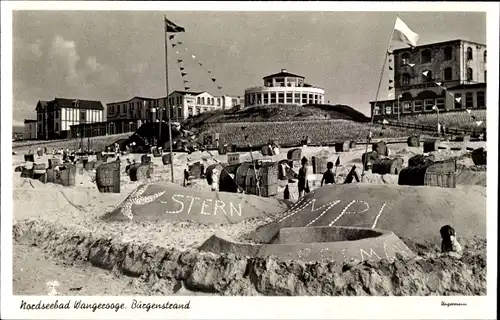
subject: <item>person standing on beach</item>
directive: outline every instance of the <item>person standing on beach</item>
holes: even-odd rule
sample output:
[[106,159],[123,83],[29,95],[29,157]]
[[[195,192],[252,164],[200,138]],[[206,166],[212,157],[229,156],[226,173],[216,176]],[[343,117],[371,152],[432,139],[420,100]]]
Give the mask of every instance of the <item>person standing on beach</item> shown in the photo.
[[301,198],[304,193],[309,193],[310,191],[308,180],[308,174],[307,165],[308,161],[306,157],[301,158],[301,168],[299,169],[298,178],[298,186],[299,198]]
[[328,184],[335,184],[335,178],[334,174],[332,170],[334,166],[333,162],[328,162],[327,165],[327,171],[324,172],[321,182],[321,186],[323,186],[323,184],[327,185]]

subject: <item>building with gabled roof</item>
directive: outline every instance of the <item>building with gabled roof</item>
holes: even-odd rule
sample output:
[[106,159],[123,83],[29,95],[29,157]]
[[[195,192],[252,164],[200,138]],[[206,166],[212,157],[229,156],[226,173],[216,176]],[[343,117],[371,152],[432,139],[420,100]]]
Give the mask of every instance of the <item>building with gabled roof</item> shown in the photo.
[[37,113],[37,135],[39,139],[50,139],[65,138],[69,136],[70,128],[71,125],[86,123],[93,123],[103,121],[104,107],[100,101],[78,99],[56,98],[50,101],[39,100],[35,109]]

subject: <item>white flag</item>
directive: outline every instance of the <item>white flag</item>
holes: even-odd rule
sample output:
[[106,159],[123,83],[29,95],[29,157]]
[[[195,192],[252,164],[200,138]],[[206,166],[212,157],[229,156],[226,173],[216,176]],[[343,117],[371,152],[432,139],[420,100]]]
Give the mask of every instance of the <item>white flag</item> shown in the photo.
[[478,126],[479,126],[484,122],[482,121],[477,121],[476,124]]
[[196,59],[195,55],[192,55],[192,58],[195,59]]
[[438,110],[437,106],[435,105],[431,108],[434,110]]
[[457,98],[454,99],[459,103],[461,102],[461,97],[459,97]]
[[398,16],[394,27],[394,37],[397,40],[401,41],[413,47],[416,47],[419,37],[419,35],[411,30]]
[[389,99],[394,97],[394,95],[391,91],[389,94],[388,92],[388,97]]
[[471,111],[472,110],[467,109],[466,108],[467,113],[469,113],[470,115]]
[[428,71],[424,71],[422,74],[425,76],[429,75],[428,74]]
[[400,99],[404,98],[403,97],[403,95],[401,94],[397,97]]
[[435,83],[439,86],[441,86],[442,83],[441,82],[437,82]]
[[385,119],[383,119],[382,123],[384,124],[388,124],[389,122]]
[[414,67],[416,65],[411,63],[410,63],[408,64],[410,67]]

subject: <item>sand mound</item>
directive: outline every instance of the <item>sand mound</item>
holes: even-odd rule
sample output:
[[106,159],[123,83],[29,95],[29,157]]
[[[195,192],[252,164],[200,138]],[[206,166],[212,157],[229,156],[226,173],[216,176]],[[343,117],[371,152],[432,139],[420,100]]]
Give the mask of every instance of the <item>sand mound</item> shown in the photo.
[[486,195],[479,190],[474,193],[474,188],[485,189],[477,186],[468,186],[467,190],[432,187],[412,187],[408,186],[361,184],[350,184],[346,185],[330,185],[317,189],[300,199],[293,207],[286,211],[281,219],[260,228],[249,236],[259,242],[269,242],[279,229],[287,227],[338,226],[377,228],[393,231],[397,236],[421,243],[433,242],[440,243],[439,229],[442,225],[450,224],[455,228],[461,238],[470,239],[475,236],[486,237]]
[[103,217],[104,220],[117,221],[117,220],[150,221],[164,220],[171,221],[194,221],[208,223],[235,223],[249,218],[269,216],[283,211],[288,207],[277,199],[260,197],[249,195],[221,192],[199,191],[169,183],[160,184],[145,184],[140,186],[120,205],[114,210]]

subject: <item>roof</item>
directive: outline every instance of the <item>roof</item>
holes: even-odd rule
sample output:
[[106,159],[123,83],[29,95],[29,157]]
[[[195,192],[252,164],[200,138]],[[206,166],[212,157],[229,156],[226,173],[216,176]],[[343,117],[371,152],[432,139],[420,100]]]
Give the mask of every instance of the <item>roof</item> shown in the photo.
[[120,104],[129,102],[134,99],[146,100],[147,101],[155,100],[155,98],[142,97],[138,96],[135,96],[127,100],[116,102],[111,102],[107,103],[108,105],[111,104]]
[[[58,104],[59,107],[70,108],[86,109],[95,110],[104,110],[104,108],[101,102],[99,101],[86,100],[76,99],[56,98],[55,97],[54,102]],[[75,107],[74,102],[78,100],[78,107]]]
[[24,123],[32,123],[37,122],[37,120],[29,119],[24,119]]
[[463,84],[456,86],[448,88],[446,89],[449,90],[455,90],[466,89],[470,88],[471,89],[482,88],[486,88],[486,83],[474,83],[472,84]]
[[[486,46],[486,44],[476,42],[460,39],[456,39],[454,40],[453,40],[437,42],[430,43],[416,46],[415,48],[420,48],[429,47],[437,45],[453,44],[459,42],[465,42],[483,46]],[[404,47],[406,48],[401,48],[393,50],[393,52],[397,52],[411,50],[411,48],[409,47]]]
[[47,107],[49,102],[47,101],[39,100],[35,109],[35,111],[38,111],[38,106],[42,106],[40,107],[45,108]]
[[283,72],[283,71],[278,73],[270,75],[269,75],[263,78],[263,79],[267,79],[277,77],[295,77],[304,79],[305,77],[298,75],[293,74],[288,72]]
[[182,95],[189,95],[187,94],[194,95],[198,95],[207,91],[192,92],[194,91],[183,91],[177,90],[172,92],[171,91],[170,95],[176,93],[178,93]]

